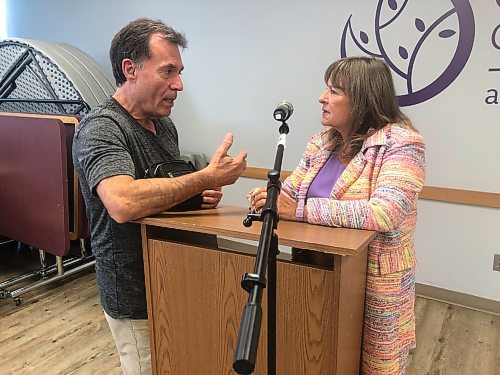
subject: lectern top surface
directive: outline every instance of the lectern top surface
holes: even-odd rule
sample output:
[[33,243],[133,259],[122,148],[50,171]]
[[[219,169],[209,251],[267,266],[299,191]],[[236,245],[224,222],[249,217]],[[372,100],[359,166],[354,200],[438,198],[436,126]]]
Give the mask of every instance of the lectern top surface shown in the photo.
[[[244,227],[242,223],[248,211],[242,207],[222,205],[215,209],[184,212],[166,212],[138,220],[139,224],[226,236],[233,238],[259,241],[262,223],[254,221],[250,228]],[[356,229],[327,227],[291,221],[282,220],[278,222],[277,231],[280,245],[295,247],[342,255],[355,255],[366,246],[375,237],[376,232]]]

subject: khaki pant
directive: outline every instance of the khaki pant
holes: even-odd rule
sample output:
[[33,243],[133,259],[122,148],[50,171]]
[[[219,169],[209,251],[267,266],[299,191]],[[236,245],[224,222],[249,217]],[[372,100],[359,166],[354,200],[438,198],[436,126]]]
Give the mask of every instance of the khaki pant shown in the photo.
[[147,319],[136,320],[132,319],[114,319],[104,312],[114,339],[115,344],[119,353],[122,371],[126,375],[151,375],[151,356],[148,331],[148,323]]

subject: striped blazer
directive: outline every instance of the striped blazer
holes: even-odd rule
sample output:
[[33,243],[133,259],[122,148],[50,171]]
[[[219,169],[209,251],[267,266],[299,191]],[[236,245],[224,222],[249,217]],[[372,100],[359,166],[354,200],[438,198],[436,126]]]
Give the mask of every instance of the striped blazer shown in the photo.
[[296,220],[303,221],[303,208],[307,208],[307,219],[309,223],[330,226],[373,230],[379,232],[369,247],[369,272],[381,275],[414,267],[416,263],[414,247],[414,235],[417,215],[416,208],[418,195],[423,186],[425,171],[425,144],[423,139],[418,133],[404,125],[388,124],[365,140],[360,151],[350,162],[335,184],[328,198],[311,198],[306,201],[307,192],[311,183],[331,154],[333,145],[338,140],[327,142],[329,128],[313,136],[308,143],[306,150],[298,166],[282,185],[282,199],[287,198],[297,202]]

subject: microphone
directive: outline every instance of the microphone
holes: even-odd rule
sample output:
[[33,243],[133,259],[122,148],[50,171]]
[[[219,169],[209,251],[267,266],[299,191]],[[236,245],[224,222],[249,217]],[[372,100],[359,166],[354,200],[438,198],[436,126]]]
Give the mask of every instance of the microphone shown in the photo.
[[289,101],[285,100],[284,100],[279,103],[273,113],[273,116],[275,120],[285,122],[292,115],[293,111],[293,106]]

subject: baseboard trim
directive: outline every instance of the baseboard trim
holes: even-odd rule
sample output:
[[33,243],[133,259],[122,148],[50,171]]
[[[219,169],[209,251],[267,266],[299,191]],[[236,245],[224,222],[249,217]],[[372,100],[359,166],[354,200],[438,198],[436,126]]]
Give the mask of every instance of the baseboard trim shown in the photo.
[[467,308],[497,315],[500,315],[500,301],[493,300],[468,294],[462,293],[424,284],[416,283],[416,294],[419,296]]

